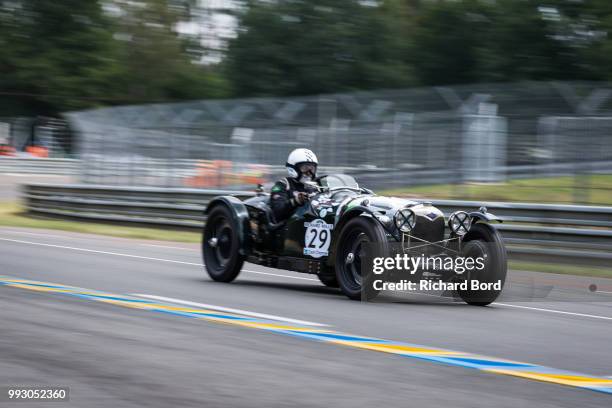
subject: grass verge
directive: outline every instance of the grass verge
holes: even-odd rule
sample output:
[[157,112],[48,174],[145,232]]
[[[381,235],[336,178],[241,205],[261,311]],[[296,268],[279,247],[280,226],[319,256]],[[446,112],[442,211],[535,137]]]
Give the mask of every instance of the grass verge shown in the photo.
[[0,226],[22,227],[61,230],[65,231],[95,234],[128,238],[156,240],[194,243],[200,241],[200,234],[196,232],[182,231],[177,231],[165,229],[137,227],[132,227],[116,225],[64,220],[33,217],[23,212],[22,208],[16,203],[0,203]]
[[579,192],[580,204],[603,205],[612,205],[612,175],[590,175],[577,179],[573,177],[556,177],[510,180],[504,183],[492,183],[488,184],[480,183],[434,185],[410,187],[388,190],[378,193],[382,195],[423,197],[436,199],[459,199],[483,201],[505,201],[551,203],[576,203],[576,192]]
[[[194,243],[200,242],[200,234],[196,232],[178,231],[163,229],[134,227],[63,220],[39,218],[27,215],[17,203],[0,203],[0,226],[35,228],[60,230],[64,231],[86,233],[128,238]],[[549,264],[515,261],[509,261],[509,269],[518,270],[585,276],[612,278],[612,269],[558,264]]]
[[575,265],[555,264],[538,263],[518,261],[509,261],[508,268],[511,270],[516,270],[538,272],[562,274],[568,275],[583,276],[606,278],[612,278],[612,269],[603,267],[579,266]]

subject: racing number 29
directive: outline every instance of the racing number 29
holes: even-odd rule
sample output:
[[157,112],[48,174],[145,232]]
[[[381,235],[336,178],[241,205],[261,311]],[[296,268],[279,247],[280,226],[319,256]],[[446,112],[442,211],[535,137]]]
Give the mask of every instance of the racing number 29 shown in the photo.
[[304,254],[317,258],[328,255],[328,251],[331,240],[331,229],[334,227],[330,224],[326,224],[323,220],[316,220],[307,224],[307,228],[304,237]]
[[329,237],[329,231],[326,229],[309,229],[312,233],[312,237],[309,242],[307,246],[309,248],[317,248],[321,249],[326,245]]

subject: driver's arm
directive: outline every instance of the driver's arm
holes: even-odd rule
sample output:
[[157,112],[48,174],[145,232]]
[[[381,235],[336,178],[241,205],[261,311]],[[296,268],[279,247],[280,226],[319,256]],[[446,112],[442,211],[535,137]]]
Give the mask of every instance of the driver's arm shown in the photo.
[[288,189],[288,185],[283,181],[276,182],[271,191],[270,206],[277,222],[287,219],[291,214],[298,204],[292,194]]

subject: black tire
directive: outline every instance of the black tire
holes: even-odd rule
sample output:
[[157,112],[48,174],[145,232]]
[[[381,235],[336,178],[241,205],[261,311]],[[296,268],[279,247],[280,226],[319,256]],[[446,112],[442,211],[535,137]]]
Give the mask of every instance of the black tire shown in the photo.
[[[366,254],[362,244],[369,243],[375,243],[374,250],[380,254],[387,254],[388,245],[386,236],[382,226],[370,218],[361,216],[357,216],[347,222],[341,231],[338,240],[338,244],[335,263],[336,275],[339,286],[343,293],[352,300],[369,300],[375,297],[378,293],[372,286],[373,274],[369,273],[364,276],[361,273],[361,261],[373,254]],[[351,261],[348,261],[349,254],[353,254]]]
[[333,288],[337,288],[340,286],[339,285],[335,272],[329,273],[331,272],[323,272],[317,275],[319,279],[325,286]]
[[[240,253],[240,240],[238,234],[238,227],[232,216],[231,210],[224,205],[218,205],[211,210],[208,216],[203,230],[202,243],[202,249],[204,265],[209,275],[213,280],[221,282],[230,282],[234,280],[240,272],[245,259]],[[211,240],[216,238],[216,243]]]
[[507,272],[507,258],[505,246],[502,238],[498,231],[487,223],[475,223],[463,239],[462,252],[463,256],[476,257],[486,255],[485,266],[484,270],[477,270],[466,272],[466,280],[475,279],[482,283],[490,283],[501,282],[501,289],[479,290],[458,290],[459,295],[467,304],[478,306],[485,306],[495,301],[503,289]]

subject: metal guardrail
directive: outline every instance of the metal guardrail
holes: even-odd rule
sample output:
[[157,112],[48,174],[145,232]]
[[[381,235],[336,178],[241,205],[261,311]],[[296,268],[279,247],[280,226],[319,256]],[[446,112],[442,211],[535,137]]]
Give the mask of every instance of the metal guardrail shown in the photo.
[[80,166],[80,160],[76,159],[44,158],[14,157],[0,157],[0,173],[36,174],[69,175],[77,174]]
[[[612,262],[612,207],[572,205],[463,201],[444,200],[431,201],[447,215],[456,210],[476,209],[484,205],[492,212],[504,219],[504,223],[497,226],[507,242],[509,255],[513,259],[600,266],[610,266]],[[93,185],[68,185],[28,184],[23,187],[23,196],[28,211],[35,214],[95,221],[129,223],[178,228],[201,229],[205,218],[203,211],[210,200],[217,195],[231,195],[243,198],[254,196],[254,192],[225,190],[213,190],[107,186]]]

